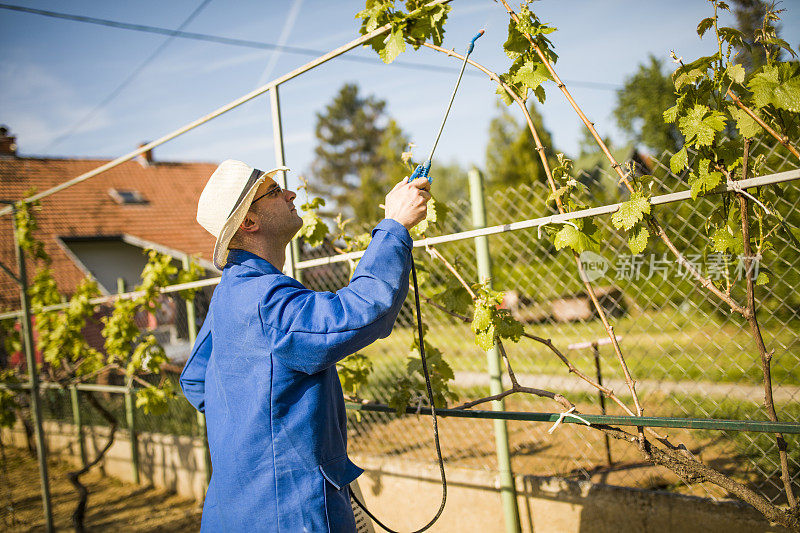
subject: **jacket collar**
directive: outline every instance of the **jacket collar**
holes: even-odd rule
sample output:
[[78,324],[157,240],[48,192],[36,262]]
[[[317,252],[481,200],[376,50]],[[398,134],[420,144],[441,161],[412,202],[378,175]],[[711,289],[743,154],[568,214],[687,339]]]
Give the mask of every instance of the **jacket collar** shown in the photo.
[[257,270],[267,274],[281,274],[283,273],[268,261],[253,253],[245,250],[230,248],[228,254],[226,268],[234,264],[246,266]]

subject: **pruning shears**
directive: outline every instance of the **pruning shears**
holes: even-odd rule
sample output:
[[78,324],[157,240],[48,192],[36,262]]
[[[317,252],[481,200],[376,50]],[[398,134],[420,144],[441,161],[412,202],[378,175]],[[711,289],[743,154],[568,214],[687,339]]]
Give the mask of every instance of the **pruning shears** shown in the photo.
[[432,182],[432,178],[428,176],[430,169],[434,152],[437,146],[458,89],[461,80],[463,76],[468,59],[474,48],[475,42],[484,34],[485,30],[481,29],[471,40],[456,82],[438,132],[427,160],[423,163],[417,166],[409,178],[409,182],[417,178],[422,177],[427,178],[429,182]]

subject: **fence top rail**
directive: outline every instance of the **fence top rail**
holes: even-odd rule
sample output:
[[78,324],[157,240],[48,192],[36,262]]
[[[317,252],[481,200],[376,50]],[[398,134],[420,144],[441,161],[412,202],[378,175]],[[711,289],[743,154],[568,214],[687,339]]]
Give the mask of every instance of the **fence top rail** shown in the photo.
[[[616,211],[621,204],[615,203],[567,213],[542,217],[511,223],[413,241],[415,247],[439,244],[483,236],[539,227],[549,224],[612,213]],[[721,185],[712,191],[713,193],[730,192],[735,190],[786,182],[800,179],[800,169],[761,176],[738,181],[734,185],[730,184]],[[360,258],[365,252],[359,251],[298,262],[295,269],[306,269]],[[220,282],[221,276],[169,286],[161,288],[162,293],[170,293],[216,285]],[[690,191],[686,190],[652,197],[649,202],[653,205],[658,205],[687,200],[691,197]],[[137,297],[142,293],[134,291],[115,295],[98,297],[89,301],[93,304],[108,304],[120,299],[128,299]],[[70,303],[60,303],[43,308],[35,313],[55,311],[67,308]],[[0,320],[22,317],[21,310],[0,313]]]
[[[235,108],[296,77],[385,33],[391,29],[391,24],[386,24],[323,55],[289,72],[220,107],[214,111],[161,137],[107,163],[47,190],[24,199],[27,203],[44,198],[98,175],[157,147]],[[452,0],[433,0],[424,7],[447,3]],[[11,213],[13,207],[7,206],[0,209],[0,216]]]
[[[800,423],[747,420],[705,419],[670,417],[646,417],[586,414],[580,412],[580,417],[593,425],[610,425],[634,427],[653,427],[676,428],[773,433],[800,434]],[[584,424],[581,420],[563,416],[563,413],[473,410],[457,409],[437,409],[436,412],[439,417],[510,420],[516,421]],[[345,405],[348,410],[373,412],[394,413],[395,408],[382,404],[362,404],[349,402]],[[406,414],[415,414],[431,415],[430,408],[407,407]]]
[[[505,224],[418,240],[413,242],[415,247],[439,244],[530,228],[539,227],[553,223],[561,223],[573,220],[612,213],[619,209],[621,203],[615,203],[562,214],[558,214]],[[751,178],[721,185],[714,189],[711,193],[731,192],[736,190],[796,180],[800,178],[800,169]],[[356,259],[361,257],[365,252],[359,251],[298,262],[294,268],[303,269]],[[652,197],[649,201],[651,205],[658,205],[687,200],[692,197],[690,190],[685,190]]]

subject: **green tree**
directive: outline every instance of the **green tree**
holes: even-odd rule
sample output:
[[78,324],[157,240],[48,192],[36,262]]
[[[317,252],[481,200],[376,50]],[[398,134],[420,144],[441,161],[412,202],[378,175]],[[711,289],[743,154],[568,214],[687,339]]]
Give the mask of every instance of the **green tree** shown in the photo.
[[779,25],[773,25],[770,20],[765,23],[765,17],[768,5],[762,0],[732,0],[733,10],[736,20],[736,26],[744,35],[743,40],[745,45],[736,47],[739,56],[738,60],[748,72],[758,69],[767,61],[764,48],[757,43],[756,38],[762,30],[773,31],[777,35],[780,29]]
[[[489,123],[489,138],[486,150],[486,183],[491,190],[538,181],[546,182],[546,174],[536,150],[533,138],[527,124],[518,122],[509,110],[500,106],[500,114]],[[555,153],[552,144],[551,135],[544,127],[542,118],[532,103],[528,105],[530,114],[547,154]]]
[[634,141],[643,144],[658,154],[667,151],[674,154],[683,144],[683,138],[675,124],[665,123],[662,116],[663,110],[675,105],[674,87],[669,75],[662,71],[662,63],[651,54],[646,63],[639,65],[637,71],[625,80],[624,86],[617,91],[617,105],[614,111],[614,115],[620,128],[627,132]]
[[309,184],[309,192],[325,197],[329,202],[329,211],[320,211],[320,215],[331,217],[342,211],[346,217],[355,214],[355,206],[364,203],[361,174],[365,168],[380,166],[382,157],[378,154],[386,127],[385,102],[372,96],[361,97],[357,84],[344,84],[331,103],[326,106],[323,112],[316,114],[315,134],[317,141],[312,169],[313,178]]
[[358,223],[374,224],[383,218],[384,214],[383,210],[380,206],[387,192],[402,178],[409,175],[412,169],[402,160],[402,155],[408,146],[408,139],[394,119],[389,119],[388,123],[384,129],[374,153],[374,158],[372,164],[362,166],[359,170],[359,178],[358,189],[348,197],[349,204]]

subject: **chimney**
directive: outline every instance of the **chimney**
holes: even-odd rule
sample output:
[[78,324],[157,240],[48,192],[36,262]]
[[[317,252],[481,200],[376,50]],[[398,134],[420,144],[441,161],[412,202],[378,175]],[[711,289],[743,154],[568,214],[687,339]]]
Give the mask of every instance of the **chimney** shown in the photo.
[[[136,158],[139,163],[144,167],[152,165],[154,163],[152,149],[146,151],[141,154]],[[137,146],[140,148],[149,144],[149,140],[141,143]]]
[[9,130],[7,126],[0,126],[0,156],[11,156],[16,157],[17,148],[16,137],[9,135]]

